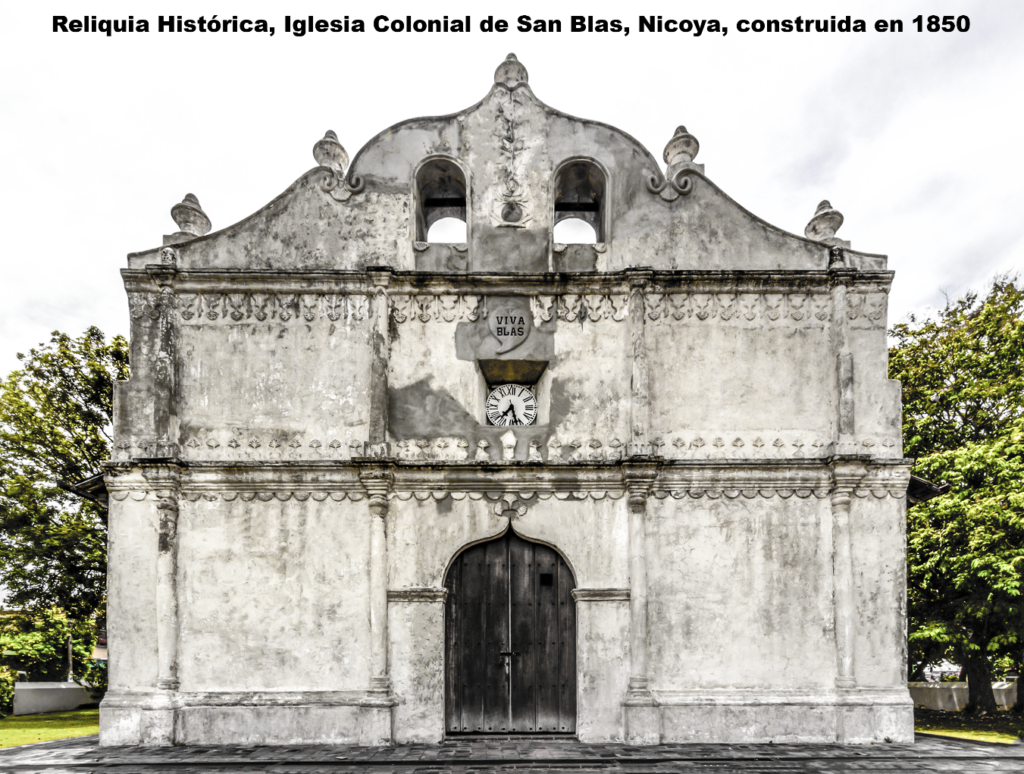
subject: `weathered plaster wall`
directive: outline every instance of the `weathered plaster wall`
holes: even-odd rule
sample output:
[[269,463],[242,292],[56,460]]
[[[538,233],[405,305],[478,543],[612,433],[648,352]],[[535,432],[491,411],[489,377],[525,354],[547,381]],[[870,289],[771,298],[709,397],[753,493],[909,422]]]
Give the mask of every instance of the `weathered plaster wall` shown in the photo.
[[155,683],[157,675],[156,652],[156,568],[158,517],[152,496],[140,498],[111,499],[108,520],[108,638],[117,654],[109,663],[109,684],[126,691],[147,689]]
[[[414,496],[404,501],[400,494],[392,503],[389,525],[389,554],[395,558],[391,564],[389,588],[442,587],[449,566],[459,552],[470,545],[502,534],[509,525],[506,502],[472,497],[456,492],[457,499],[440,493],[443,499],[429,495],[423,501]],[[577,588],[624,588],[628,586],[628,570],[623,548],[627,541],[625,505],[620,491],[614,497],[605,495],[602,499],[533,498],[524,514],[516,516],[511,523],[520,536],[556,547],[569,564],[575,576]]]
[[[535,441],[546,456],[550,441],[556,440],[564,457],[577,452],[585,458],[592,452],[589,441],[597,439],[601,445],[600,458],[625,443],[629,436],[630,386],[628,331],[624,321],[625,296],[617,296],[608,303],[608,315],[591,321],[586,314],[572,320],[540,320],[524,344],[504,356],[495,352],[497,341],[487,333],[487,319],[459,320],[465,313],[452,312],[451,320],[431,320],[426,324],[412,317],[395,328],[392,344],[389,375],[389,431],[401,458],[416,459],[419,441],[432,446],[441,438],[450,446],[446,454],[456,459],[473,459],[481,439],[487,442],[486,453],[492,460],[501,460],[501,437],[507,429],[488,426],[482,408],[488,385],[476,361],[489,358],[517,361],[544,361],[548,364],[538,386],[539,412],[537,424],[514,429],[518,439],[516,459],[527,460],[530,443]],[[493,308],[508,301],[502,296],[488,296],[486,303]],[[463,453],[457,451],[460,441],[465,442]]]
[[578,694],[577,737],[584,742],[620,741],[624,739],[621,702],[627,688],[629,676],[629,609],[628,598],[621,594],[612,599],[577,600],[577,690]]
[[886,340],[887,292],[871,288],[868,292],[851,294],[848,309],[851,348],[857,355],[854,373],[854,388],[856,411],[856,435],[865,452],[874,456],[902,458],[902,428],[901,391],[899,382],[885,378],[888,370],[888,345]]
[[[296,314],[287,320],[238,324],[227,320],[204,324],[183,324],[179,327],[177,409],[182,454],[189,459],[333,459],[350,457],[350,444],[358,443],[360,453],[367,438],[369,415],[369,328],[366,297],[357,296],[348,301],[349,313],[335,319],[304,319],[296,301]],[[308,296],[312,304],[323,303],[318,296]]]
[[395,739],[396,743],[437,743],[444,738],[445,667],[444,658],[445,636],[443,596],[435,593],[422,600],[414,595],[390,599],[389,604],[389,620],[391,631],[389,655],[394,690],[398,700],[394,715]]
[[[329,198],[321,188],[323,170],[315,169],[307,173],[268,205],[247,218],[229,227],[179,247],[180,266],[188,270],[220,269],[316,271],[356,270],[385,265],[397,268],[413,268],[411,244],[402,236],[409,233],[410,203],[408,195],[390,191],[368,191],[343,205]],[[129,266],[143,266],[153,261],[144,252],[130,257]]]
[[863,490],[851,505],[852,523],[854,572],[858,613],[855,668],[858,684],[866,686],[901,686],[906,683],[907,673],[906,590],[906,517],[904,500],[891,497],[878,497]]
[[669,203],[644,191],[637,195],[632,206],[616,211],[616,247],[599,261],[598,269],[612,272],[630,266],[649,265],[655,268],[710,270],[822,270],[827,264],[827,248],[784,232],[762,221],[746,211],[703,176],[694,175],[694,191]]
[[835,671],[831,576],[831,513],[828,500],[811,497],[698,498],[664,499],[651,506],[648,537],[650,656],[654,688],[670,691],[733,688],[805,689],[830,687]]
[[369,680],[367,616],[369,531],[365,503],[306,500],[252,499],[246,503],[240,496],[231,501],[201,499],[183,504],[179,521],[179,604],[180,626],[179,676],[182,691],[333,691],[362,689]]
[[[669,457],[789,458],[825,456],[832,433],[835,399],[835,374],[827,320],[817,320],[813,308],[828,314],[828,296],[800,294],[776,294],[770,304],[809,307],[797,321],[788,315],[772,320],[763,314],[751,312],[749,320],[734,300],[731,316],[668,318],[646,323],[651,370],[652,431],[665,442],[660,452]],[[729,294],[701,294],[695,303],[712,307]],[[745,294],[751,306],[763,300],[755,294]]]

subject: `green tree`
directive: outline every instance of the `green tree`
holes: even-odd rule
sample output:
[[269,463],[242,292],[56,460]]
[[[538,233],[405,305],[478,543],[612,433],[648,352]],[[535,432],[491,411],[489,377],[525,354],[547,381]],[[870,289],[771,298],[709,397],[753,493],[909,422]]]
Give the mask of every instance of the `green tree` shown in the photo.
[[95,326],[76,339],[55,331],[48,343],[17,357],[23,364],[0,383],[0,581],[10,592],[8,605],[31,612],[57,609],[76,621],[103,617],[105,601],[106,545],[106,510],[100,503],[84,500],[61,488],[65,482],[78,482],[101,471],[101,463],[110,457],[113,381],[128,378],[128,344],[123,337],[114,337],[108,344]]
[[914,507],[908,514],[908,591],[912,669],[947,654],[967,669],[971,705],[984,712],[996,709],[991,687],[991,659],[1002,654],[1020,658],[1024,609],[1024,348],[1024,294],[1011,277],[996,280],[983,300],[973,293],[948,303],[936,318],[920,321],[912,317],[889,332],[896,343],[890,350],[890,376],[903,384],[905,452],[917,458],[914,473],[928,479],[952,484],[948,494]]
[[[60,610],[53,609],[9,615],[0,620],[0,715],[12,712],[14,676],[23,671],[29,681],[64,681],[72,671],[76,680],[85,681],[99,693],[106,689],[106,668],[104,664],[92,661],[90,657],[97,641],[97,630],[92,620],[72,621]],[[72,643],[71,654],[73,661],[69,665],[68,640]]]

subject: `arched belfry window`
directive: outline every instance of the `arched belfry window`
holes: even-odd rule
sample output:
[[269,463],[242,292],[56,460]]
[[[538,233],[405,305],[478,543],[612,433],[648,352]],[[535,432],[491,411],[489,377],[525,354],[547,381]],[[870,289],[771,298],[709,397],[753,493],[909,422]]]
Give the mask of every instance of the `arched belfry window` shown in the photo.
[[461,168],[451,160],[438,158],[429,160],[420,167],[416,176],[417,207],[416,220],[416,242],[463,243],[467,241],[467,187],[466,178]]
[[593,161],[581,159],[563,164],[556,173],[554,189],[554,225],[553,242],[564,244],[572,244],[604,242],[607,238],[605,216],[606,177],[604,171]]

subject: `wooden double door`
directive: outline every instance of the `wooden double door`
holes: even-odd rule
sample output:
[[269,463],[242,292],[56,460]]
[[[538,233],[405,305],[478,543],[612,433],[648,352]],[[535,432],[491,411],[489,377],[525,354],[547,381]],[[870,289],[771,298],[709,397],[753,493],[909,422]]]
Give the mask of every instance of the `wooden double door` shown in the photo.
[[576,729],[576,615],[572,592],[576,584],[567,564],[553,548],[522,539],[511,529],[495,540],[470,547],[457,557],[446,578],[446,733],[450,734],[574,734]]

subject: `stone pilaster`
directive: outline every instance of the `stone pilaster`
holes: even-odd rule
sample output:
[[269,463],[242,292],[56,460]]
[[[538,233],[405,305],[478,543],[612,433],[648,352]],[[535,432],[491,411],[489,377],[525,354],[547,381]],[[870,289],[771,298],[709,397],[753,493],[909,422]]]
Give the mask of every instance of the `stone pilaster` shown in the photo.
[[387,600],[388,568],[386,529],[389,509],[388,496],[392,488],[394,477],[393,466],[387,463],[364,464],[360,470],[360,478],[368,496],[370,523],[370,561],[369,566],[371,651],[370,655],[371,671],[371,692],[382,698],[390,697],[391,687],[388,664],[388,604]]
[[177,575],[179,499],[180,470],[176,467],[161,466],[144,472],[154,490],[158,515],[158,535],[156,604],[157,646],[157,693],[144,721],[145,733],[151,743],[159,745],[172,745],[176,743],[177,712],[179,680],[178,671],[179,618]]
[[649,686],[647,606],[648,583],[646,558],[648,551],[646,528],[647,502],[651,487],[658,474],[658,462],[637,460],[623,463],[623,480],[627,495],[627,505],[629,513],[630,633],[630,675],[628,691],[624,701],[626,742],[630,744],[658,744],[661,738],[660,727],[660,712]]
[[837,410],[835,424],[835,453],[844,454],[856,448],[855,438],[854,361],[849,339],[849,325],[847,305],[847,283],[854,272],[846,268],[841,248],[833,248],[832,259],[829,269],[832,276],[831,292],[832,310],[832,345],[836,366],[837,390]]
[[[373,319],[371,338],[370,415],[368,434],[368,444],[379,449],[387,442],[388,420],[388,376],[391,345],[390,324],[390,302],[387,292],[391,277],[390,269],[371,268],[369,272],[374,288],[371,304],[371,312]],[[385,446],[384,454],[388,453]]]
[[628,313],[631,353],[630,361],[631,367],[630,436],[629,454],[649,454],[650,390],[649,365],[645,335],[645,295],[651,279],[651,272],[633,270],[630,274],[630,287],[628,305]]
[[176,276],[175,267],[150,266],[148,272],[150,280],[159,289],[158,294],[148,294],[136,301],[136,311],[133,315],[132,346],[133,380],[140,384],[147,383],[147,403],[153,413],[132,429],[136,435],[139,452],[132,456],[153,459],[165,459],[177,457],[177,424],[175,420],[176,356],[176,328],[174,317],[176,303],[172,285]]
[[864,461],[848,460],[838,460],[833,463],[833,488],[831,498],[833,522],[833,583],[837,670],[835,684],[838,689],[850,689],[856,686],[854,655],[857,616],[852,558],[851,505],[854,489],[867,472]]

